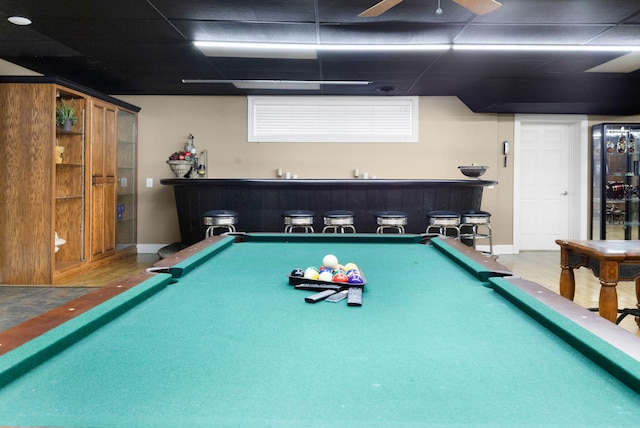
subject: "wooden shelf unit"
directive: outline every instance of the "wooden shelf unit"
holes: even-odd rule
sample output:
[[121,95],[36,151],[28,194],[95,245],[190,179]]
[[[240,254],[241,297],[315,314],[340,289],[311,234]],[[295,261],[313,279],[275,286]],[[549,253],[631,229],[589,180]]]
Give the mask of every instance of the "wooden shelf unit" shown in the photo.
[[[104,219],[114,224],[116,220],[116,194],[112,191],[113,201],[102,201],[94,196],[91,186],[91,177],[95,172],[89,158],[95,144],[113,157],[112,163],[116,164],[116,126],[114,113],[113,132],[98,142],[92,140],[92,132],[96,129],[90,110],[95,105],[102,105],[115,113],[122,109],[136,120],[137,107],[73,84],[62,84],[47,78],[2,77],[0,81],[0,101],[6,112],[0,123],[0,157],[5,161],[0,173],[0,284],[54,284],[58,280],[81,270],[93,268],[118,256],[135,252],[135,240],[120,252],[114,248],[101,263],[91,263],[91,243],[89,231],[98,227],[102,220],[93,220],[88,213],[104,212]],[[68,132],[56,126],[56,108],[62,101],[73,106],[79,121]],[[130,192],[135,201],[135,178],[131,178]],[[55,250],[55,234],[65,242]],[[116,242],[116,230],[114,226],[109,232],[112,242]],[[56,145],[64,148],[61,159],[57,155]]]

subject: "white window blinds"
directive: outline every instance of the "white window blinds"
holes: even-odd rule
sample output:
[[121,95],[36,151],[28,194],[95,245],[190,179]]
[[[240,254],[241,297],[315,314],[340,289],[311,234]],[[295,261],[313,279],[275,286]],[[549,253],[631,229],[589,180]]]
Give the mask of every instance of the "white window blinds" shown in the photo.
[[248,141],[253,142],[412,142],[418,142],[418,97],[351,97],[305,96],[253,97],[249,96],[248,101]]

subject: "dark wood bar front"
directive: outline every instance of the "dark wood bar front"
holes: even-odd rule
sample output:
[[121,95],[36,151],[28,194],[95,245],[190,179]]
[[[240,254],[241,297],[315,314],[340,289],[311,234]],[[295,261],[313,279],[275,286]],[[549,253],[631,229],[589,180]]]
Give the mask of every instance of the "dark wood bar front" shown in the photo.
[[221,209],[237,211],[240,215],[236,230],[250,232],[283,232],[282,212],[286,210],[311,210],[316,212],[315,231],[322,230],[322,212],[329,210],[349,210],[355,212],[355,226],[359,233],[374,233],[377,227],[374,212],[381,210],[397,210],[406,212],[408,216],[407,233],[423,233],[427,224],[426,213],[433,210],[480,210],[484,186],[495,185],[496,181],[476,180],[430,180],[378,179],[372,180],[316,179],[162,179],[161,184],[174,186],[174,190],[182,242],[191,245],[203,239],[206,228],[202,222],[202,214],[208,210]]

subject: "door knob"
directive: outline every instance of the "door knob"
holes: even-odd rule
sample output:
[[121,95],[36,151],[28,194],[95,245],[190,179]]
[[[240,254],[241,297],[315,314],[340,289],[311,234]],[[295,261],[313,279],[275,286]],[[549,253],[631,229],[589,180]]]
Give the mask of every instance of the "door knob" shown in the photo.
[[565,196],[568,195],[568,190],[567,192],[566,190],[562,192],[561,195]]

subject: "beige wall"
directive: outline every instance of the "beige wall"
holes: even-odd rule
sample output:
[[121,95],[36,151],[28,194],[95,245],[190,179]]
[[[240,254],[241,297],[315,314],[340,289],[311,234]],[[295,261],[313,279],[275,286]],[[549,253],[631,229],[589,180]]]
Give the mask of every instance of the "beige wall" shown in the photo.
[[[513,178],[512,161],[507,168],[502,167],[501,144],[504,140],[513,141],[513,115],[481,114],[474,113],[455,97],[420,97],[420,138],[418,143],[392,144],[370,143],[247,143],[247,98],[242,96],[233,97],[195,96],[116,96],[120,99],[141,107],[139,118],[138,184],[139,188],[138,211],[139,219],[138,240],[139,244],[166,244],[179,241],[179,232],[172,187],[159,185],[160,179],[174,176],[165,162],[170,154],[183,148],[189,133],[195,135],[195,144],[198,150],[208,149],[209,157],[208,169],[210,178],[274,178],[277,167],[296,174],[301,178],[351,178],[354,167],[380,178],[464,179],[456,166],[473,163],[490,166],[483,178],[500,182],[494,189],[485,188],[482,208],[493,213],[494,244],[512,244],[512,210]],[[150,188],[145,187],[146,178],[153,178],[154,186]]]

